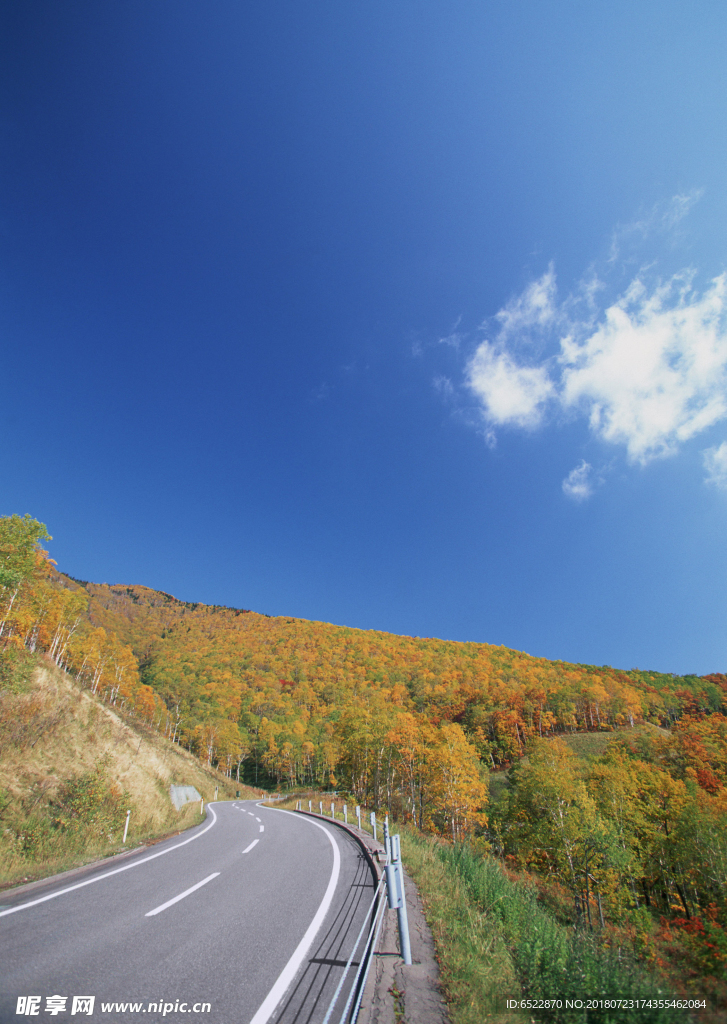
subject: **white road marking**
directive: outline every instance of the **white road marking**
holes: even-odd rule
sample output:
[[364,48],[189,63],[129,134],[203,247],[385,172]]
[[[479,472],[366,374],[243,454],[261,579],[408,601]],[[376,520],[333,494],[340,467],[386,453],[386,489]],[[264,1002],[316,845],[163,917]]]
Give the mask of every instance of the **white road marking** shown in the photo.
[[[319,828],[325,833],[333,848],[333,867],[330,879],[322,901],[314,917],[299,944],[263,1002],[249,1024],[267,1024],[288,988],[313,943],[323,921],[330,907],[338,881],[340,870],[340,853],[336,840],[325,826],[311,818],[294,815],[300,820],[304,820]],[[265,808],[278,813],[294,814],[280,808]]]
[[260,839],[256,839],[245,849],[242,851],[244,855],[245,854],[249,852],[258,844],[259,840]]
[[211,804],[207,804],[213,816],[213,821],[197,834],[167,849],[163,850],[102,874],[28,902],[16,906],[0,912],[1,917],[23,910],[115,875],[141,865],[175,850],[199,838],[212,828],[216,822],[217,817]]
[[264,825],[261,824],[259,829],[260,833],[264,832]]
[[260,818],[256,816],[256,821],[260,822],[261,820]]
[[144,915],[147,917],[155,916],[181,900],[206,884],[213,879],[219,876],[220,872],[216,872],[211,874],[203,880],[194,885],[175,897],[149,912]]

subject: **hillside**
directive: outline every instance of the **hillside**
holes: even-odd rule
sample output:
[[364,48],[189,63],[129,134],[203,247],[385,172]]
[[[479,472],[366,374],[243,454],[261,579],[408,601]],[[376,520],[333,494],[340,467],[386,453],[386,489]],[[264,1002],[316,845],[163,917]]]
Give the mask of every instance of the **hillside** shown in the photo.
[[452,722],[460,725],[483,762],[495,770],[520,758],[529,739],[577,732],[602,733],[647,722],[667,730],[686,715],[722,712],[727,708],[727,678],[668,675],[548,661],[499,646],[406,637],[284,617],[273,618],[248,611],[181,602],[171,596],[139,586],[111,586],[75,582],[89,594],[89,621],[124,640],[138,659],[140,678],[179,720],[179,731],[193,742],[201,723],[217,719],[239,724],[250,763],[280,781],[325,783],[341,762],[324,725],[344,722],[346,707],[360,707],[372,729],[384,728],[394,708],[424,719],[433,728]]
[[[176,811],[170,801],[171,784],[194,786],[206,801],[213,798],[217,786],[221,797],[234,795],[232,784],[215,771],[206,769],[197,758],[140,724],[132,725],[97,697],[81,689],[72,678],[46,659],[29,657],[24,667],[15,663],[14,681],[6,678],[0,699],[0,886],[53,873],[124,849],[122,839],[127,810],[131,811],[126,849],[174,830],[185,828],[199,820],[199,802]],[[0,664],[7,669],[7,657]]]

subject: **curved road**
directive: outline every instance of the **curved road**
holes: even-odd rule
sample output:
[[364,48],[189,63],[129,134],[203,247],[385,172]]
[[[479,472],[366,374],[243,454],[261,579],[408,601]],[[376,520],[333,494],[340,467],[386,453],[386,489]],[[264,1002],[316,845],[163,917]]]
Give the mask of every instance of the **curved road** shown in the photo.
[[[321,819],[237,801],[208,805],[207,820],[190,831],[132,855],[23,893],[0,893],[0,1021],[4,1024],[36,1016],[43,1021],[89,1021],[88,1002],[74,1005],[75,997],[95,996],[91,1019],[126,1024],[161,1021],[214,1024],[320,1024],[373,898],[375,881],[360,847],[348,833]],[[338,1022],[354,972],[350,971],[332,1020]]]

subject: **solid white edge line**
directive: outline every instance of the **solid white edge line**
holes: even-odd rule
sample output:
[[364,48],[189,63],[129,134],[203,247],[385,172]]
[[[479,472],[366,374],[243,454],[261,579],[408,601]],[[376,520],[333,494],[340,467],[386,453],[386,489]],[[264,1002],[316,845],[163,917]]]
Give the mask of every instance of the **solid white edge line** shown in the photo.
[[[326,835],[332,845],[334,861],[330,879],[322,901],[314,917],[299,944],[268,994],[249,1024],[267,1024],[295,976],[302,962],[310,948],[331,904],[337,884],[340,871],[340,853],[336,841],[327,828],[315,820],[305,817],[304,820],[321,829]],[[265,808],[276,813],[290,814],[299,817],[292,812],[277,808]]]
[[169,848],[150,855],[76,884],[64,888],[34,900],[0,911],[0,917],[15,913],[55,898],[117,874],[134,868],[173,851],[199,838],[212,828],[216,822],[217,817],[212,804],[207,805],[213,816],[213,821],[197,834]]
[[181,900],[206,884],[213,879],[219,876],[220,872],[216,872],[211,874],[201,881],[192,886],[180,894],[149,912],[144,915],[147,917],[155,916]]
[[242,851],[243,855],[249,852],[258,844],[259,840],[260,839],[255,839],[251,844]]

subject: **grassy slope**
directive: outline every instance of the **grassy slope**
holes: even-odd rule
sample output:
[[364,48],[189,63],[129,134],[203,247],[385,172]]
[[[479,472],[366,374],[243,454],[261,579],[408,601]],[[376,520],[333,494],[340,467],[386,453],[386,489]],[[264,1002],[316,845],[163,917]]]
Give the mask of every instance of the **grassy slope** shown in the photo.
[[[407,868],[417,884],[438,951],[443,984],[453,1024],[478,1024],[485,1021],[501,1024],[530,1020],[562,1024],[617,1024],[637,1016],[641,1024],[680,1024],[691,1019],[685,1010],[654,1006],[629,1011],[604,1005],[591,1010],[568,1008],[566,1001],[586,998],[671,999],[673,993],[643,964],[638,964],[627,949],[620,947],[614,932],[607,940],[563,926],[541,901],[535,884],[509,878],[497,861],[406,829],[402,833],[402,855]],[[507,1010],[504,1001],[508,999],[561,1000],[561,1005],[529,1011]]]
[[[212,799],[217,785],[220,799],[234,797],[236,788],[245,789],[213,770],[208,770],[196,757],[145,728],[126,721],[55,667],[42,663],[18,692],[2,692],[0,704],[0,885],[40,877],[120,850],[127,807],[133,809],[127,846],[186,827],[199,821],[199,804],[188,805],[177,813],[168,798],[171,783],[195,786],[206,800]],[[71,829],[61,829],[54,823],[68,815],[62,801],[68,792],[68,782],[78,778],[100,784],[101,792],[95,804],[87,799],[79,814]],[[78,792],[88,797],[89,785],[76,788],[75,810],[79,809]]]
[[633,741],[641,734],[649,734],[665,736],[669,735],[668,730],[648,723],[640,725],[596,733],[563,733],[558,737],[564,742],[580,757],[586,760],[602,756],[609,742],[618,737],[625,737]]

